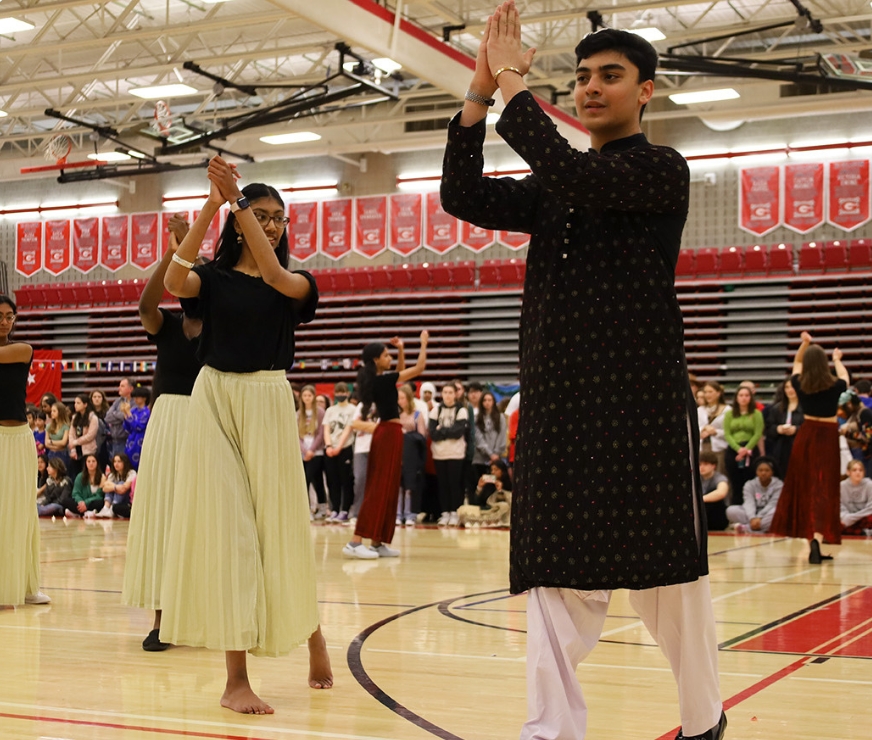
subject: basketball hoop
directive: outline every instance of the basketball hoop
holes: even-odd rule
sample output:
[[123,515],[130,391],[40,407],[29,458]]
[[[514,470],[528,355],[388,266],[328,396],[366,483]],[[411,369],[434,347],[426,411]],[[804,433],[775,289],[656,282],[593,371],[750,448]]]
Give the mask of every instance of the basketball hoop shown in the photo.
[[160,136],[166,137],[170,131],[172,123],[172,117],[169,105],[164,100],[160,100],[155,103],[154,120],[152,127]]
[[71,153],[73,144],[72,140],[67,134],[55,134],[48,142],[45,149],[45,159],[50,161],[54,160],[56,165],[65,164],[68,156]]

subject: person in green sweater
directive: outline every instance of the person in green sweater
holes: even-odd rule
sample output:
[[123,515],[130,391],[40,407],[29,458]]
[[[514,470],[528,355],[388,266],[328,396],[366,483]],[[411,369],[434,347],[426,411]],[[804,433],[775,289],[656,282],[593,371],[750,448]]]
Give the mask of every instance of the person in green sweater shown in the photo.
[[764,421],[762,413],[757,409],[754,395],[749,388],[742,386],[736,392],[732,406],[724,414],[724,435],[729,447],[725,455],[726,468],[732,491],[741,493],[745,484],[755,477],[754,461],[757,456],[757,445],[764,432]]
[[99,468],[99,464],[96,455],[88,453],[84,458],[84,467],[75,480],[72,495],[76,505],[76,509],[66,509],[65,518],[80,518],[90,511],[99,511],[103,505],[104,495],[102,487],[105,477]]

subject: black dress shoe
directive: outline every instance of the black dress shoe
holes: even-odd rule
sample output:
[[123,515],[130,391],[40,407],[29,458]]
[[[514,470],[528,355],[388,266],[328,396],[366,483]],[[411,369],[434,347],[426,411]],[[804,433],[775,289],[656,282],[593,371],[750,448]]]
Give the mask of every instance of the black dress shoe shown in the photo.
[[721,717],[717,725],[701,735],[685,736],[680,729],[674,740],[722,740],[727,726],[727,717],[723,711]]
[[144,640],[142,644],[143,650],[151,652],[157,652],[167,650],[171,645],[168,643],[161,642],[159,638],[159,629],[153,629]]
[[809,564],[821,564],[823,560],[832,560],[834,556],[822,554],[820,550],[820,545],[817,539],[813,538],[810,542],[810,547]]

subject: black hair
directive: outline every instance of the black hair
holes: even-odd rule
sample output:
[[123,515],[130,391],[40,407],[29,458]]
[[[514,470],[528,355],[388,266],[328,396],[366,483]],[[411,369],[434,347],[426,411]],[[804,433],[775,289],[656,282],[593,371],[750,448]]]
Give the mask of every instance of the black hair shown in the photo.
[[872,389],[872,383],[868,380],[862,379],[864,380],[859,380],[853,385],[858,394],[869,394]]
[[374,401],[374,383],[377,372],[375,361],[385,351],[385,344],[374,342],[366,345],[362,352],[360,365],[358,369],[355,386],[355,390],[359,395],[362,406],[362,418],[365,422],[369,418],[371,407]]
[[55,456],[48,459],[47,465],[51,467],[56,471],[58,480],[62,480],[67,475],[67,466],[61,458]]
[[[230,211],[221,234],[214,258],[210,264],[213,268],[228,271],[233,269],[239,261],[242,253],[242,243],[235,229],[236,218],[234,213]],[[243,196],[251,202],[266,198],[274,199],[284,208],[284,202],[279,193],[275,188],[262,183],[251,183],[242,189]],[[283,268],[287,269],[289,264],[289,248],[287,227],[282,232],[279,242],[275,250],[276,257]]]
[[779,472],[778,467],[775,461],[772,457],[766,456],[765,455],[757,458],[754,462],[754,470],[756,475],[757,468],[762,464],[765,464],[769,466],[773,472],[773,476],[779,477]]
[[512,482],[507,465],[501,458],[489,464],[492,466],[496,466],[500,471],[500,480],[502,484],[502,492],[512,491]]
[[[657,52],[649,42],[638,35],[624,30],[606,28],[585,35],[575,48],[577,66],[583,60],[603,51],[613,51],[626,57],[638,70],[638,83],[654,80],[658,61]],[[640,121],[644,111],[646,106],[642,106],[640,113]]]
[[131,397],[134,398],[140,397],[146,399],[146,405],[150,401],[151,393],[149,389],[145,387],[141,386],[137,386],[132,390]]
[[112,455],[112,459],[111,472],[118,476],[118,472],[115,470],[114,461],[116,457],[122,461],[123,467],[120,480],[124,481],[133,468],[130,459],[126,453],[122,452],[119,452]]
[[477,381],[471,381],[468,385],[467,389],[467,393],[475,391],[484,391],[482,384]]
[[83,413],[76,412],[73,416],[71,423],[76,430],[76,434],[82,434],[82,431],[88,427],[91,413],[96,413],[90,398],[90,394],[86,393],[80,393],[75,397],[86,405]]
[[8,296],[4,294],[0,294],[0,304],[8,304],[12,309],[13,314],[17,313],[17,307],[14,301]]
[[[102,472],[99,465],[99,459],[95,453],[86,453],[82,459],[82,469],[79,475],[81,476],[83,483],[86,482],[90,485],[99,485],[102,478]],[[87,462],[88,458],[94,458],[98,463],[95,469],[93,476],[90,475],[87,466]]]
[[[483,434],[485,431],[485,419],[489,416],[495,429],[499,430],[503,414],[498,408],[495,395],[490,391],[485,391],[481,398],[479,410],[474,423]],[[483,401],[486,395],[490,395],[494,400],[494,404],[489,412],[485,412]]]

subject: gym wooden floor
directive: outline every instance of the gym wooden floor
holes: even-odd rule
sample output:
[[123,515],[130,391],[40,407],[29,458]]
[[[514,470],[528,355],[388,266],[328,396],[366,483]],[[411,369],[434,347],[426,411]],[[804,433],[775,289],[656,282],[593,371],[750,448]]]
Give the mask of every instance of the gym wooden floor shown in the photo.
[[[308,689],[305,646],[284,659],[249,659],[254,688],[277,710],[273,716],[247,717],[222,709],[217,702],[223,687],[223,654],[188,648],[146,654],[139,645],[151,626],[152,614],[119,604],[128,523],[42,520],[42,583],[53,604],[0,610],[0,739],[75,740],[186,738],[413,740],[432,738],[481,740],[517,738],[524,716],[525,599],[507,594],[508,532],[495,530],[400,530],[394,542],[404,552],[400,560],[348,561],[340,556],[349,529],[336,526],[314,526],[322,621],[333,664],[335,688],[327,692]],[[831,549],[837,559],[820,567],[807,564],[804,543],[775,538],[717,535],[710,538],[712,585],[719,634],[721,685],[729,716],[728,740],[871,738],[872,732],[872,539],[850,539]],[[616,593],[600,645],[578,672],[590,707],[589,739],[672,739],[678,725],[677,700],[669,666],[627,604],[625,593]]]

